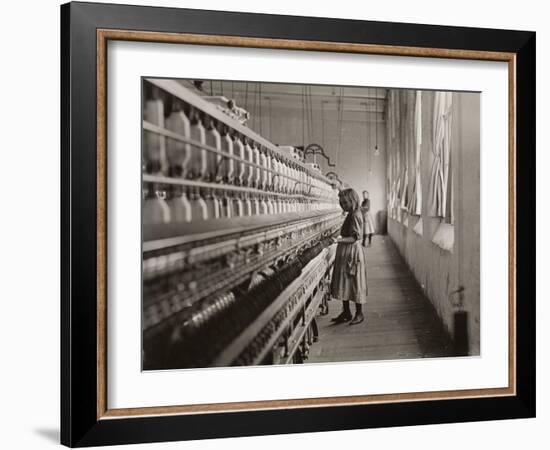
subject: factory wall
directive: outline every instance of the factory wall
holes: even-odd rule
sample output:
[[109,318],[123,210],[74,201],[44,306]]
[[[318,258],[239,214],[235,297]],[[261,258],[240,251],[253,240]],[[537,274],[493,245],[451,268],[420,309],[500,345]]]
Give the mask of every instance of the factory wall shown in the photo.
[[[453,94],[452,118],[451,163],[453,175],[454,246],[448,251],[432,241],[443,220],[428,215],[429,182],[433,159],[433,118],[434,92],[422,91],[422,131],[421,168],[423,203],[421,217],[409,216],[407,221],[388,218],[388,232],[451,335],[462,341],[466,336],[469,355],[477,355],[480,351],[479,329],[480,325],[480,111],[480,95],[473,93]],[[419,220],[422,220],[422,234],[413,231]],[[460,326],[461,310],[466,312],[466,321]],[[454,292],[463,287],[462,298]],[[461,309],[455,303],[461,300]]]
[[[377,232],[386,232],[386,148],[385,123],[379,118],[371,117],[369,121],[365,122],[365,112],[354,112],[348,111],[344,113],[340,145],[338,144],[339,134],[337,110],[324,111],[324,122],[318,110],[313,115],[311,131],[304,129],[302,113],[299,109],[271,106],[271,114],[264,105],[265,114],[253,116],[248,125],[255,131],[277,145],[299,145],[317,143],[321,145],[336,167],[330,167],[322,157],[317,157],[316,162],[320,164],[323,172],[336,171],[342,181],[357,191],[362,198],[362,190],[369,191],[371,202],[371,211],[377,227]],[[379,154],[375,156],[375,146],[378,141]],[[312,161],[311,156],[308,161]]]

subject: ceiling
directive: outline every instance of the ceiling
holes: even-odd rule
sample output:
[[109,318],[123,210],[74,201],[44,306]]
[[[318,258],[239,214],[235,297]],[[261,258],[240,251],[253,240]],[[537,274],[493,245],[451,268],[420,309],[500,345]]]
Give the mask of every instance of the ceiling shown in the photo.
[[[387,88],[350,87],[272,83],[217,81],[204,80],[200,84],[200,94],[205,95],[224,96],[235,100],[238,105],[250,111],[268,110],[272,108],[283,109],[309,109],[313,114],[332,111],[342,111],[343,121],[350,120],[357,121],[359,116],[361,121],[374,122],[380,122],[385,120],[385,108],[387,92]],[[179,80],[183,85],[197,91],[197,85],[194,85],[192,80]]]

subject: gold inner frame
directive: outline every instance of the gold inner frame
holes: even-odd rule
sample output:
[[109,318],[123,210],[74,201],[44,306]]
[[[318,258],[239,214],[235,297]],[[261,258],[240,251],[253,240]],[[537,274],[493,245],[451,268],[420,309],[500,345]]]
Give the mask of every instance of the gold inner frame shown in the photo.
[[[413,401],[454,399],[480,397],[512,396],[516,394],[516,198],[515,132],[516,128],[516,53],[377,45],[348,43],[255,38],[228,36],[152,32],[106,29],[97,29],[97,38],[97,219],[97,419],[106,419],[119,417],[228,412],[235,411],[335,406]],[[106,189],[107,153],[107,44],[109,40],[152,42],[276,49],[374,54],[398,56],[483,60],[507,62],[509,78],[509,137],[509,228],[508,232],[509,260],[509,343],[508,387],[496,388],[366,395],[220,403],[115,409],[107,409],[107,297],[106,288],[107,270]]]

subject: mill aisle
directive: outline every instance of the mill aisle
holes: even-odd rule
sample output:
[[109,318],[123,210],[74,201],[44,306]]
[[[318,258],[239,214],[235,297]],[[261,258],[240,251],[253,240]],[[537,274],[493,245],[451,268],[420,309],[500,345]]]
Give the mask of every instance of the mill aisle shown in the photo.
[[[367,248],[368,280],[369,294],[367,304],[363,306],[365,321],[358,325],[334,324],[329,320],[339,314],[342,308],[341,302],[333,300],[329,302],[329,315],[316,317],[319,328],[319,340],[310,349],[309,357],[306,363],[345,361],[427,358],[453,356],[453,345],[433,307],[422,291],[391,240],[388,236],[374,236],[372,246]],[[352,303],[351,308],[353,314],[355,309]]]

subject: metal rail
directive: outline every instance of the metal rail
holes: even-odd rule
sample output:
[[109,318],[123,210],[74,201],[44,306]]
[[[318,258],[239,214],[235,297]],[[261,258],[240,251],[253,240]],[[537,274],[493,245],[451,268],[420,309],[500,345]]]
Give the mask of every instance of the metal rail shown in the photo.
[[[289,300],[293,296],[301,291],[300,295],[301,301],[297,302],[296,308],[302,305],[318,284],[324,275],[328,266],[326,262],[327,252],[325,249],[307,265],[300,276],[291,283],[260,315],[255,321],[245,328],[240,333],[224,350],[213,362],[212,366],[226,366],[231,364],[246,348],[249,344],[261,331],[275,315]],[[255,357],[256,363],[264,357],[267,351],[271,348],[287,326],[289,319],[295,315],[295,310],[294,313],[289,315],[272,335],[269,340],[260,354]],[[314,274],[314,280],[306,287],[303,286],[305,278]]]
[[323,297],[326,293],[320,289],[312,299],[304,313],[303,319],[303,323],[299,324],[293,331],[288,340],[289,349],[283,363],[288,364],[292,363],[292,359],[298,348],[307,330],[315,316],[316,312]]
[[[191,180],[183,178],[175,178],[163,176],[144,174],[143,179],[144,182],[151,183],[177,185],[227,191],[258,194],[264,196],[274,196],[295,199],[314,200],[321,199],[332,200],[332,203],[337,204],[336,198],[328,195],[318,195],[318,196],[299,194],[288,194],[271,191],[266,191],[259,189],[226,184],[208,182]],[[316,187],[313,188],[319,189],[328,193],[329,191]]]
[[261,256],[249,261],[245,267],[235,269],[227,273],[227,269],[223,270],[223,274],[214,275],[210,274],[208,278],[209,280],[206,287],[198,290],[195,294],[190,294],[188,291],[179,293],[172,290],[152,300],[148,301],[144,298],[144,329],[146,330],[162,324],[165,320],[181,311],[186,307],[207,296],[219,291],[231,289],[247,279],[253,272],[259,270],[278,258],[295,250],[303,246],[307,243],[329,231],[330,231],[330,226],[321,231],[310,233],[302,239],[284,248],[274,250]]
[[343,216],[340,212],[330,211],[315,211],[313,212],[287,213],[280,215],[261,215],[252,219],[249,217],[231,219],[232,227],[222,222],[220,227],[215,227],[214,229],[201,232],[196,232],[195,227],[208,228],[209,224],[206,223],[190,224],[188,228],[185,224],[180,225],[181,236],[152,240],[144,242],[142,249],[143,253],[151,252],[157,250],[189,244],[197,245],[200,241],[205,246],[208,240],[225,238],[228,239],[233,238],[235,244],[244,243],[243,239],[245,234],[270,232],[274,230],[281,231],[290,231],[291,228],[303,222],[313,221],[317,223]]
[[[145,120],[143,120],[143,129],[147,131],[156,133],[163,136],[188,144],[215,154],[223,158],[235,160],[236,161],[261,170],[266,172],[270,172],[276,176],[282,177],[303,184],[308,184],[299,179],[288,175],[282,174],[278,171],[244,159],[237,155],[224,152],[208,145],[204,144],[171,131],[165,128],[160,127]],[[289,160],[293,163],[297,164],[299,162],[295,160]]]

